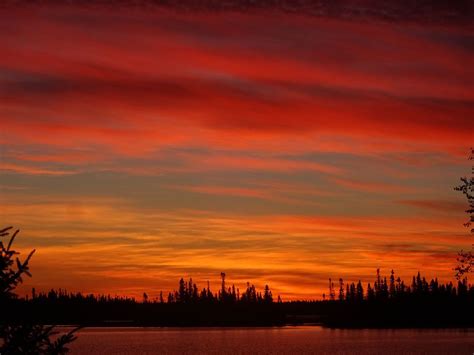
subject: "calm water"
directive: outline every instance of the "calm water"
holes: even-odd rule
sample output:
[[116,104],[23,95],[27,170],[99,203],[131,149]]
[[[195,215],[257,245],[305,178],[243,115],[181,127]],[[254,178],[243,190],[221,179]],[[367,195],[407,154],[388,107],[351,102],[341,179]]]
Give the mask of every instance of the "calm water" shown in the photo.
[[71,346],[72,354],[85,354],[90,355],[101,354],[335,354],[400,354],[474,354],[474,330],[445,329],[439,330],[416,330],[412,329],[396,330],[333,330],[315,326],[302,326],[300,327],[265,328],[89,328],[80,331],[78,340]]

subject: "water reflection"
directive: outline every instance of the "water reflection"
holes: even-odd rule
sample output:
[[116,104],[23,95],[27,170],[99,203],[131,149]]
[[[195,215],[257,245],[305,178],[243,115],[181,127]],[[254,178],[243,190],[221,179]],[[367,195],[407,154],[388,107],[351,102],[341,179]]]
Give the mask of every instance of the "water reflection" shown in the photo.
[[352,330],[330,329],[315,326],[299,327],[261,328],[90,328],[80,331],[78,340],[71,346],[72,354],[231,354],[361,354],[414,354],[472,354],[474,350],[474,330],[452,329],[424,329]]

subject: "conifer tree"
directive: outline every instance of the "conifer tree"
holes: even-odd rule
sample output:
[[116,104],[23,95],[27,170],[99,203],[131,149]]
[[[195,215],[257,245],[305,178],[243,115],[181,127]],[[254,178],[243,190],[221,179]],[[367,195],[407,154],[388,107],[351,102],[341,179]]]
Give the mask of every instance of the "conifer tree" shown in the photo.
[[[454,188],[456,191],[460,191],[466,197],[468,204],[468,208],[465,212],[469,215],[469,220],[463,225],[466,227],[471,228],[469,232],[474,233],[474,229],[472,226],[474,222],[474,164],[471,168],[471,178],[463,177],[461,179],[461,184]],[[458,254],[457,260],[458,264],[455,268],[456,273],[455,275],[458,280],[462,279],[464,275],[468,274],[474,270],[474,244],[472,244],[470,251],[461,250]],[[471,148],[469,160],[474,160],[474,148]]]
[[[18,354],[61,355],[66,354],[69,350],[68,345],[76,339],[75,333],[77,328],[63,335],[59,336],[54,326],[47,326],[36,324],[15,324],[9,321],[3,320],[0,325],[0,354]],[[11,235],[12,226],[0,230],[0,238],[10,238],[5,247],[4,241],[0,239],[0,298],[3,307],[7,307],[9,301],[17,297],[15,290],[23,281],[23,275],[31,276],[29,269],[29,262],[35,251],[31,251],[23,262],[17,256],[19,253],[12,249],[13,243],[20,230],[17,230]]]

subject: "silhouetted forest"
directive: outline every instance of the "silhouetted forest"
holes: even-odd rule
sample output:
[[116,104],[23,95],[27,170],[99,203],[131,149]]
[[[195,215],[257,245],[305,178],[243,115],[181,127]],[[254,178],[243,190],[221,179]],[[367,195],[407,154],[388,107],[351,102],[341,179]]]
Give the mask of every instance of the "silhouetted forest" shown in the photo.
[[377,270],[375,281],[367,284],[365,289],[360,281],[356,283],[345,283],[342,278],[335,284],[330,278],[328,296],[324,295],[329,305],[323,312],[323,323],[330,326],[347,327],[443,327],[454,326],[472,326],[474,322],[474,286],[469,284],[466,277],[455,284],[451,282],[443,284],[436,279],[428,280],[419,273],[411,278],[411,282],[407,283],[396,276],[393,269],[388,278],[381,275],[379,270]]
[[176,291],[150,298],[145,292],[142,299],[102,295],[84,295],[80,293],[69,293],[64,290],[52,290],[46,293],[37,293],[33,290],[31,296],[10,300],[3,320],[46,324],[64,324],[120,326],[126,325],[145,326],[233,326],[240,325],[253,326],[316,323],[338,327],[429,327],[474,326],[474,286],[468,284],[466,279],[453,283],[441,284],[437,279],[427,280],[419,274],[407,284],[392,272],[388,278],[382,276],[378,269],[374,282],[364,287],[361,282],[346,283],[341,279],[336,283],[329,279],[328,294],[323,294],[323,301],[295,301],[283,302],[279,296],[275,299],[268,285],[260,292],[250,282],[243,291],[233,285],[227,285],[224,272],[220,287],[214,293],[209,284],[200,289],[192,280],[180,280]]

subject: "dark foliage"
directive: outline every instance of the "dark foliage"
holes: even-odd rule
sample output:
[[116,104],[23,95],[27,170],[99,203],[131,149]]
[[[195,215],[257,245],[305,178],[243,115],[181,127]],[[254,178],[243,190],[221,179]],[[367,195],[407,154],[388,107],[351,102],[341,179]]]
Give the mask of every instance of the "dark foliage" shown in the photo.
[[441,284],[437,279],[427,280],[419,274],[407,284],[392,272],[387,279],[378,272],[375,281],[364,288],[361,282],[347,284],[340,278],[339,285],[339,293],[336,298],[333,282],[330,283],[330,295],[326,301],[302,301],[282,302],[280,296],[276,303],[267,285],[262,293],[249,283],[243,292],[234,286],[227,286],[224,273],[222,276],[222,284],[217,292],[213,292],[208,285],[201,289],[192,281],[179,280],[177,291],[168,293],[167,301],[161,292],[157,298],[144,297],[143,301],[139,302],[133,298],[104,296],[84,295],[80,293],[69,293],[63,290],[40,293],[33,292],[31,297],[23,299],[12,299],[5,316],[20,322],[31,322],[47,324],[73,324],[103,326],[258,326],[317,323],[330,326],[345,327],[453,327],[474,326],[474,287],[463,280],[456,283]]
[[64,290],[52,290],[46,293],[37,293],[34,289],[31,296],[23,299],[12,299],[5,315],[10,321],[19,323],[28,322],[48,324],[56,324],[105,325],[112,326],[131,325],[144,326],[148,325],[163,326],[251,326],[277,325],[284,324],[284,315],[279,307],[281,300],[274,302],[272,292],[267,284],[261,293],[252,284],[248,283],[246,288],[242,293],[235,285],[227,286],[223,272],[221,288],[216,292],[211,291],[209,282],[205,288],[200,289],[191,279],[187,282],[181,279],[178,285],[178,290],[168,294],[166,301],[162,293],[156,298],[151,299],[145,292],[142,303],[133,298],[104,295],[84,295],[80,293],[69,293]]
[[[474,233],[474,228],[471,227],[474,222],[474,164],[471,169],[471,178],[463,177],[461,179],[461,184],[455,188],[456,191],[460,191],[466,197],[468,204],[468,208],[465,212],[469,215],[468,221],[464,224],[466,228],[471,228],[471,233]],[[457,278],[461,279],[465,273],[466,274],[472,272],[474,268],[474,256],[473,252],[474,248],[474,244],[473,244],[470,251],[466,251],[462,250],[458,253],[458,259],[457,257],[458,264],[455,269]],[[471,149],[469,160],[474,160],[474,148]]]
[[[323,323],[333,326],[362,327],[431,327],[470,326],[474,325],[474,286],[468,284],[467,279],[459,280],[456,285],[451,282],[443,284],[436,279],[428,280],[419,273],[408,284],[395,275],[393,269],[388,279],[381,275],[379,269],[373,284],[368,284],[365,292],[361,282],[346,284],[345,292],[340,291],[339,299],[335,300],[332,283],[330,283],[328,307],[323,313]],[[342,278],[339,285],[343,285]]]
[[10,354],[53,355],[59,355],[66,354],[69,350],[66,346],[77,338],[74,335],[75,329],[58,337],[58,332],[54,330],[54,326],[50,326],[27,324],[20,325],[6,325],[1,329],[2,333],[1,335],[5,342],[1,349],[1,354]]
[[[5,247],[4,240],[0,241],[0,307],[3,319],[0,323],[0,354],[4,355],[9,354],[22,354],[57,355],[66,354],[68,351],[67,345],[75,339],[74,330],[60,336],[53,326],[47,326],[22,316],[26,310],[22,308],[24,304],[19,303],[17,308],[11,309],[12,302],[18,301],[17,296],[14,291],[19,284],[23,282],[23,275],[31,276],[28,264],[35,250],[31,251],[25,260],[21,261],[17,256],[19,253],[12,249],[13,243],[20,230],[16,230],[10,237],[12,227],[8,227],[0,230],[0,237],[9,239]],[[15,319],[20,316],[21,323]]]
[[7,237],[11,236],[6,247],[2,240],[0,240],[0,300],[8,298],[16,297],[13,291],[23,281],[22,276],[24,275],[31,276],[28,266],[29,261],[36,250],[31,251],[27,257],[22,263],[17,256],[19,253],[11,249],[14,241],[20,230],[17,230],[10,236],[11,227],[8,227],[0,230],[0,238]]

